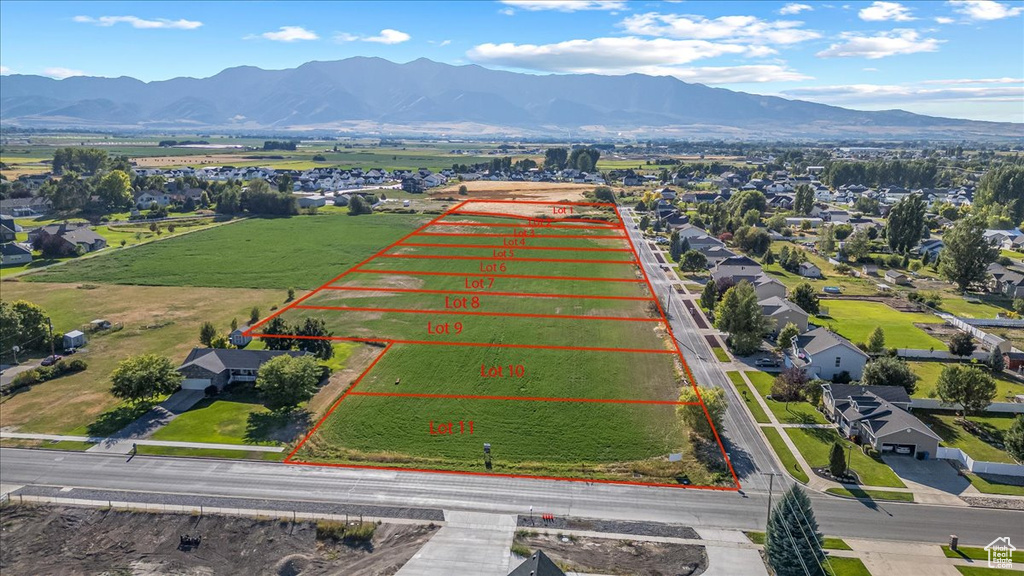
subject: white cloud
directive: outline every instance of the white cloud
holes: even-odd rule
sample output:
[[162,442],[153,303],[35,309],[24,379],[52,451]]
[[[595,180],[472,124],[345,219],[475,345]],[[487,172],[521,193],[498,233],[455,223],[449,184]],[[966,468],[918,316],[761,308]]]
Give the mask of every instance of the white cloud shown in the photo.
[[652,75],[670,75],[685,81],[713,85],[774,82],[787,82],[811,80],[814,78],[779,65],[742,65],[740,66],[714,67],[652,67],[638,68],[636,72]]
[[1001,78],[962,79],[932,80],[920,81],[919,84],[930,85],[936,84],[941,85],[985,84],[1024,84],[1024,78],[1016,78],[1005,77]]
[[791,44],[822,37],[818,32],[802,29],[803,22],[786,20],[770,21],[762,20],[754,16],[725,16],[709,19],[702,16],[650,13],[629,16],[619,24],[628,32],[635,35],[704,40],[742,40],[754,43],[775,44]]
[[781,92],[785,95],[802,98],[807,97],[836,103],[853,102],[881,102],[898,103],[902,101],[939,100],[972,101],[1005,101],[1009,98],[1024,102],[1020,87],[968,87],[946,86],[937,88],[923,87],[921,83],[891,85],[869,84],[835,85],[786,89]]
[[832,44],[828,49],[818,52],[817,57],[862,57],[870,59],[876,59],[895,55],[937,51],[941,41],[933,38],[923,38],[915,30],[907,29],[895,29],[889,32],[881,32],[870,36],[858,33],[848,32],[840,35],[844,42]]
[[956,21],[952,18],[944,17],[936,17],[935,16],[934,21],[939,24],[950,24]]
[[382,29],[378,36],[368,37],[363,39],[364,41],[385,44],[398,44],[407,41],[412,37],[408,34],[394,29]]
[[515,15],[516,11],[512,8],[503,8],[499,10],[500,14],[508,16],[512,16]]
[[871,67],[862,68],[862,71],[869,72],[877,72],[878,70],[877,68]]
[[119,23],[126,23],[137,29],[184,29],[189,30],[201,27],[204,23],[197,21],[192,21],[183,19],[173,20],[160,18],[154,19],[144,19],[133,16],[102,16],[95,18],[88,16],[74,16],[73,21],[81,23],[91,23],[98,26],[109,27]]
[[[334,40],[339,43],[360,41],[387,44],[398,44],[409,40],[411,36],[403,32],[391,29],[384,29],[376,36],[360,36],[348,33],[338,33],[333,36]],[[450,44],[451,40],[447,40],[439,44],[442,46]]]
[[793,3],[785,4],[781,9],[777,12],[782,15],[793,15],[798,14],[803,11],[809,11],[814,10],[812,6],[807,4]]
[[49,67],[42,70],[42,75],[57,79],[64,79],[69,77],[86,75],[83,71],[61,67]]
[[861,19],[867,21],[907,21],[914,20],[908,8],[897,2],[876,1],[870,6],[862,9],[857,13]]
[[8,74],[13,73],[11,69],[5,66],[0,66],[0,74]]
[[954,6],[955,11],[975,20],[996,20],[1016,16],[1024,12],[1024,7],[1020,6],[1013,7],[991,0],[950,0],[949,4]]
[[[579,0],[502,0],[502,3],[511,7],[529,11],[553,10],[563,12],[571,12],[589,10],[601,10],[612,11],[625,9],[627,3],[623,1]],[[512,10],[506,8],[505,14],[512,15],[506,10]]]
[[450,45],[452,41],[449,39],[445,39],[447,40],[444,40],[438,45],[442,47]]
[[283,26],[277,31],[263,33],[257,36],[268,40],[283,42],[291,42],[307,40],[316,40],[320,37],[314,32],[299,26]]

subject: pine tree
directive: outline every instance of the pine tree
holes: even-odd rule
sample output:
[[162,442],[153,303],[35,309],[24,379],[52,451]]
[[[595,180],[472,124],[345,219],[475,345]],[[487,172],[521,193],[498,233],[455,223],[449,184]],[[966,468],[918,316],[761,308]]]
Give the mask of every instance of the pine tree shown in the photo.
[[210,347],[213,339],[217,336],[216,329],[212,323],[208,322],[204,322],[201,327],[199,339],[201,344],[205,346]]
[[771,511],[766,533],[764,550],[769,563],[777,576],[824,576],[823,564],[826,560],[822,548],[822,538],[809,499],[799,486],[795,484],[784,495]]
[[716,283],[713,279],[708,281],[703,290],[700,299],[701,306],[708,310],[712,310],[717,302],[718,294]]
[[829,472],[835,477],[840,478],[846,475],[846,461],[843,446],[838,442],[834,442],[831,449],[829,459]]
[[883,328],[878,325],[872,332],[867,343],[868,351],[875,354],[880,353],[885,350],[885,336]]
[[678,231],[672,231],[670,238],[670,257],[673,262],[678,262],[682,253],[680,247],[680,239]]

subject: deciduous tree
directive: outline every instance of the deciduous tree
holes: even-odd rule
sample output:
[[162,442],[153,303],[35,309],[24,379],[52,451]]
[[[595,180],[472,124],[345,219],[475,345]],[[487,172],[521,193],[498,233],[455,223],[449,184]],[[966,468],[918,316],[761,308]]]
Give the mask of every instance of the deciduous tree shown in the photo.
[[962,358],[970,355],[974,353],[976,346],[971,335],[963,331],[957,331],[950,339],[948,346],[949,352],[954,355]]
[[162,394],[168,394],[174,392],[181,384],[183,377],[169,359],[155,354],[147,354],[130,357],[118,363],[111,375],[112,386],[111,391],[113,396],[132,402],[140,402]]
[[255,386],[262,396],[265,404],[270,410],[275,411],[292,409],[302,402],[309,400],[316,392],[321,376],[321,369],[312,356],[293,357],[286,354],[269,359],[259,369]]
[[987,266],[995,261],[999,253],[996,248],[988,244],[984,237],[984,224],[976,217],[962,219],[943,237],[944,247],[941,251],[938,271],[945,278],[957,285],[959,292],[965,292],[974,284],[983,283],[987,277]]
[[759,349],[763,336],[771,330],[769,321],[763,314],[753,287],[750,283],[743,281],[727,291],[715,309],[715,327],[730,334],[730,341],[734,352],[740,355],[749,354]]
[[[691,386],[683,386],[679,399],[680,402],[696,403],[698,404],[682,404],[677,406],[677,414],[690,431],[696,435],[709,440],[714,439],[714,434],[712,430],[712,423],[716,429],[721,427],[723,418],[727,407],[727,402],[723,388],[698,387],[700,398]],[[707,415],[699,403],[702,398],[707,410]],[[710,424],[707,417],[710,416]]]
[[877,326],[870,334],[867,344],[868,351],[875,354],[882,353],[885,349],[885,334],[883,329],[881,326]]
[[796,324],[789,322],[779,331],[776,344],[779,349],[788,349],[792,344],[792,338],[799,336],[800,331],[799,328]]
[[808,283],[801,283],[793,289],[789,296],[791,301],[809,314],[814,315],[819,313],[820,309],[820,304],[819,299],[812,286]]
[[905,361],[895,357],[884,356],[867,363],[863,371],[861,379],[862,384],[872,386],[901,386],[907,391],[908,395],[914,393],[919,378]]
[[199,340],[201,344],[207,347],[211,347],[212,340],[217,336],[217,331],[215,327],[211,322],[207,321],[201,325]]
[[959,404],[963,406],[964,416],[982,411],[990,405],[996,393],[996,384],[993,378],[982,370],[972,366],[955,364],[945,366],[937,382],[937,393],[944,403],[951,404]]

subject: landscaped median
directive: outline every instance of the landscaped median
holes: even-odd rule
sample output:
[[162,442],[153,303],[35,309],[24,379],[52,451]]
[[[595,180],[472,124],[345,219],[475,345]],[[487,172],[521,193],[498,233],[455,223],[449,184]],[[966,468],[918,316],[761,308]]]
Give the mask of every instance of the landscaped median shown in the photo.
[[727,374],[748,407],[757,423],[770,423],[770,420],[756,397],[758,393],[750,388],[739,372],[730,370]]
[[891,501],[914,502],[914,497],[912,492],[899,492],[891,491],[851,489],[843,488],[828,488],[825,492],[836,495],[851,498],[866,499],[884,501]]
[[796,458],[787,446],[780,433],[775,427],[763,427],[762,432],[764,433],[776,454],[782,462],[788,472],[799,481],[805,484],[809,482],[809,478],[800,466]]

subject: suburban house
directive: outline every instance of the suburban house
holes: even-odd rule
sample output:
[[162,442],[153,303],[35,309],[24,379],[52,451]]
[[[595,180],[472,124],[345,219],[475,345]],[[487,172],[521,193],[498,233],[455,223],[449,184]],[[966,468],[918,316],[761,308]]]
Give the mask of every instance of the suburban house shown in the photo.
[[745,280],[751,281],[755,278],[763,274],[761,265],[757,262],[745,256],[735,256],[724,260],[718,263],[713,269],[711,273],[712,278],[717,281],[723,278],[730,278],[736,281]]
[[16,234],[22,231],[21,227],[17,225],[13,217],[5,216],[0,216],[0,243],[13,242],[16,240]]
[[753,284],[758,301],[774,297],[784,298],[786,294],[786,287],[782,282],[768,275],[762,274],[749,281]]
[[810,262],[802,262],[799,267],[798,271],[800,276],[810,278],[821,278],[822,276],[820,269],[814,264]]
[[219,389],[236,382],[255,382],[258,371],[262,364],[274,357],[286,354],[295,357],[303,356],[304,352],[288,351],[194,348],[177,370],[183,375],[182,389],[204,390],[213,384]]
[[991,263],[987,270],[991,277],[989,284],[990,291],[1003,294],[1009,297],[1016,298],[1024,298],[1024,267],[1019,265],[1003,266],[997,263]]
[[773,296],[758,302],[763,314],[773,321],[773,333],[777,334],[781,329],[789,323],[793,323],[802,333],[807,331],[809,315],[802,308],[786,299],[778,296]]
[[74,330],[63,334],[63,345],[64,349],[69,349],[83,347],[86,343],[86,336],[81,330]]
[[827,417],[837,425],[841,433],[863,444],[867,444],[882,453],[889,452],[910,455],[922,453],[935,457],[941,439],[930,428],[908,412],[910,398],[902,386],[864,386],[833,384],[822,384],[823,394],[822,399]]
[[46,214],[52,211],[52,203],[45,197],[38,197],[4,199],[0,200],[0,214],[15,217],[28,217]]
[[0,265],[5,266],[11,266],[31,263],[33,258],[31,250],[23,245],[12,242],[0,244]]
[[934,238],[922,241],[916,249],[919,254],[923,255],[927,253],[930,259],[933,260],[943,248],[944,244],[942,240]]
[[297,203],[299,208],[314,208],[326,206],[326,197],[322,195],[305,195],[298,198]]
[[565,576],[565,573],[547,556],[540,550],[536,550],[533,554],[507,575],[510,576]]
[[80,251],[84,253],[93,252],[106,247],[106,240],[101,236],[92,230],[85,224],[74,224],[66,223],[48,225],[32,230],[28,234],[29,241],[35,246],[48,242],[52,238],[57,238],[61,241],[60,252],[67,255],[74,255]]
[[824,327],[819,327],[795,338],[791,347],[785,351],[784,362],[787,367],[802,368],[810,379],[832,380],[844,372],[848,373],[851,380],[859,380],[870,357],[849,341]]
[[171,197],[168,195],[162,192],[154,190],[140,192],[135,198],[135,204],[138,209],[150,209],[154,203],[155,204],[160,207],[167,207],[171,202]]
[[891,283],[898,285],[907,285],[911,284],[911,278],[907,275],[896,270],[890,269],[884,273],[884,278]]

